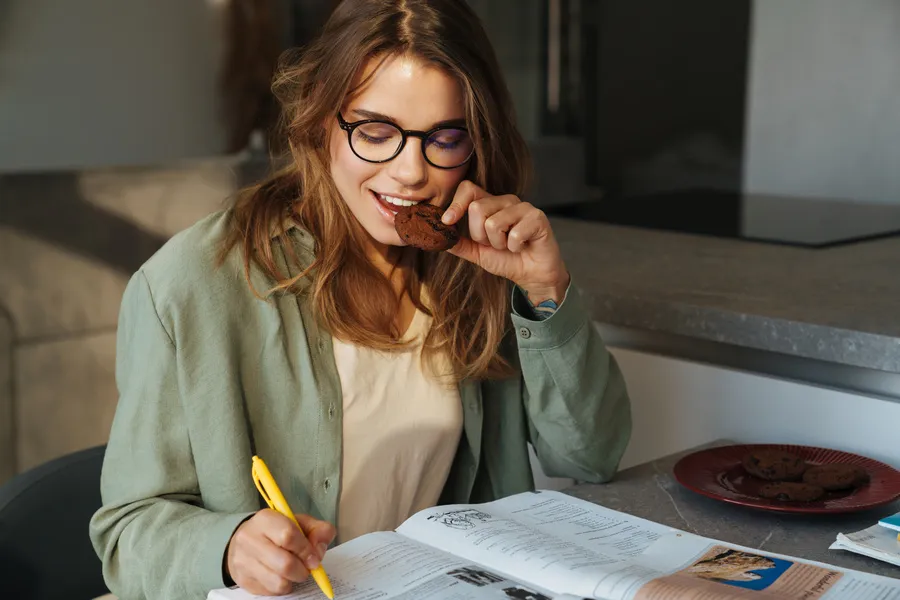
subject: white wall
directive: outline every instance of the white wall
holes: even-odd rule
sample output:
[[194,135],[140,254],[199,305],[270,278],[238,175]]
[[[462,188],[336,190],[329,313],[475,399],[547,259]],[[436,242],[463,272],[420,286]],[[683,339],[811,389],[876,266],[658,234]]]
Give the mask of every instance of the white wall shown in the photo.
[[[730,439],[738,443],[784,443],[819,446],[854,452],[900,467],[900,447],[897,443],[897,425],[900,421],[900,403],[651,354],[610,347],[623,371],[631,397],[634,424],[632,439],[620,466],[624,469],[720,439]],[[536,458],[531,456],[537,488],[562,489],[572,484],[571,480],[548,478],[541,470]]]
[[893,0],[755,0],[753,7],[751,60],[748,95],[745,188],[748,192],[900,203],[900,75],[900,2]]
[[897,443],[897,424],[900,420],[900,403],[783,380],[629,350],[612,349],[624,372],[632,400],[634,419],[634,432],[631,444],[623,460],[623,467],[632,466],[720,438],[749,443],[791,443],[822,446],[859,453],[900,467],[900,447]]
[[219,66],[223,42],[219,21],[220,2],[201,0],[1,0],[0,5],[0,172],[8,171],[120,165],[169,163],[184,158],[221,154],[225,133],[217,114]]

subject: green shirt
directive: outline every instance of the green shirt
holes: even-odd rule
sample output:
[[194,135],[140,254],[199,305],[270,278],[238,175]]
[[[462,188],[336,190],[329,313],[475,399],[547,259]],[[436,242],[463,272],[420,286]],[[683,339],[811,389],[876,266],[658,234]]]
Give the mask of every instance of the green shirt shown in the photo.
[[[254,296],[246,283],[240,251],[233,251],[221,267],[215,268],[216,255],[229,223],[229,211],[214,214],[174,237],[130,279],[124,295],[119,318],[116,376],[120,396],[106,452],[101,484],[103,505],[91,521],[90,536],[103,564],[107,585],[122,600],[200,600],[213,588],[223,587],[223,554],[231,535],[243,519],[264,506],[249,473],[253,453],[264,458],[293,510],[335,523],[341,483],[342,396],[329,333],[318,325],[312,307],[303,294],[282,294],[265,301]],[[445,503],[480,502],[534,489],[527,444],[533,445],[545,474],[592,482],[605,482],[614,475],[631,433],[630,406],[621,372],[599,337],[573,285],[556,314],[541,322],[524,317],[529,307],[520,292],[513,291],[508,356],[520,365],[521,376],[501,381],[465,381],[458,386],[464,414],[464,432],[440,502]],[[307,232],[294,228],[289,235],[302,264],[312,261],[312,238]],[[303,265],[289,264],[285,250],[277,242],[274,251],[282,272],[297,274]],[[256,290],[268,290],[273,283],[255,267],[251,274]]]

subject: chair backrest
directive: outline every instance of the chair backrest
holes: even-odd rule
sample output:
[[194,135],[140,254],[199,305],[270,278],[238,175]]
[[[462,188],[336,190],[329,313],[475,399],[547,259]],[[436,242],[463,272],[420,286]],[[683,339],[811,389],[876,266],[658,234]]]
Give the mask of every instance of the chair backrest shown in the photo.
[[100,476],[105,446],[99,446],[55,459],[16,476],[0,487],[0,597],[21,600],[87,600],[108,593],[102,574],[101,563],[93,549],[88,534],[89,521],[96,510],[101,507]]

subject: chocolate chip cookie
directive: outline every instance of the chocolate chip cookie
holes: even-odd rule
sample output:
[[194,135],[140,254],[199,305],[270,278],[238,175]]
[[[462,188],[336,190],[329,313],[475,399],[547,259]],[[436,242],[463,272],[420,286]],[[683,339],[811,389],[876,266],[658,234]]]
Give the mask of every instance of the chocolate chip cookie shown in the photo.
[[745,470],[753,476],[770,481],[791,481],[800,479],[807,467],[805,461],[792,453],[771,449],[765,449],[751,452],[743,457],[742,464]]
[[402,240],[411,246],[427,251],[442,251],[453,247],[458,241],[460,236],[456,226],[444,224],[441,220],[444,211],[436,206],[428,204],[418,204],[400,208],[395,215],[395,229]]
[[868,473],[859,466],[848,464],[828,464],[810,467],[803,475],[803,481],[808,484],[814,485],[829,491],[845,490],[860,486],[868,481]]
[[773,482],[762,485],[759,490],[759,495],[765,498],[784,501],[801,502],[810,502],[821,498],[824,493],[824,489],[818,486],[797,482]]

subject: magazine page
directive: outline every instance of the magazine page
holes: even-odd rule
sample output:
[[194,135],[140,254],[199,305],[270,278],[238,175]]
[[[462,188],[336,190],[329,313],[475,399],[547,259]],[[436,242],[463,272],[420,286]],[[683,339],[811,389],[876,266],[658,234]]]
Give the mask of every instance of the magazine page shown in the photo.
[[[557,600],[550,592],[530,585],[525,585],[488,570],[481,566],[411,540],[392,532],[368,534],[327,552],[323,565],[332,583],[336,598],[342,600],[366,600],[385,599],[410,600]],[[311,578],[296,587],[292,593],[278,598],[285,600],[321,600],[325,597]],[[211,591],[207,600],[272,600],[271,596],[257,596],[240,589],[222,589]]]
[[[542,491],[520,494],[486,504],[437,507],[420,512],[398,528],[398,532],[410,538],[437,547],[511,577],[562,594],[570,594],[580,597],[594,597],[597,582],[624,562],[638,556],[663,535],[677,530],[665,526],[621,513],[558,492]],[[604,596],[610,600],[615,600],[615,596]]]
[[626,600],[730,600],[749,599],[810,600],[847,598],[857,600],[900,600],[900,581],[855,571],[843,571],[832,566],[719,542],[686,533],[674,533],[663,536],[641,556],[599,582],[595,595]]

